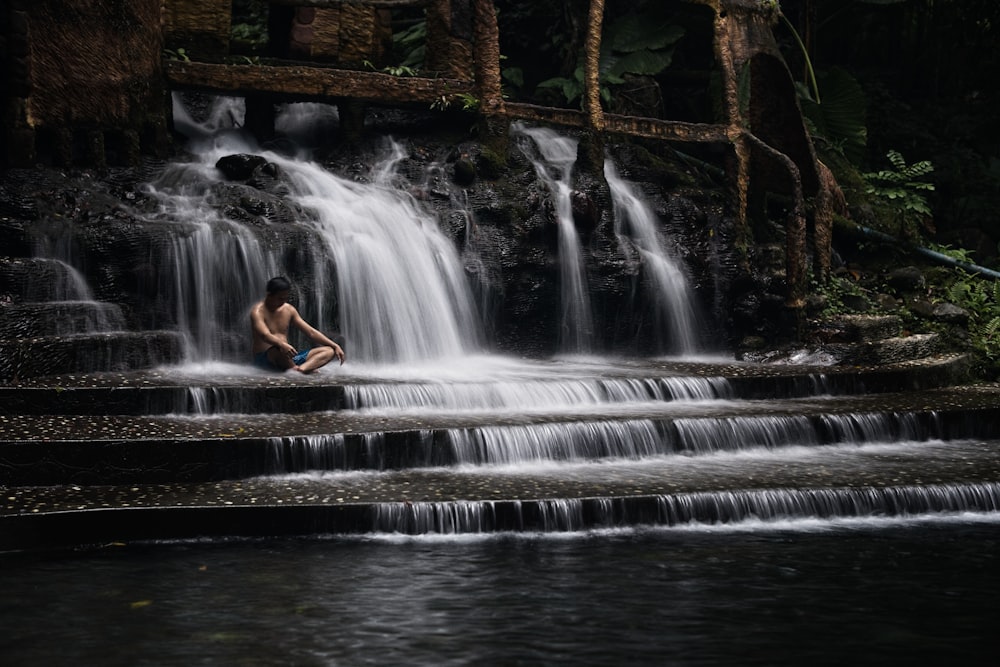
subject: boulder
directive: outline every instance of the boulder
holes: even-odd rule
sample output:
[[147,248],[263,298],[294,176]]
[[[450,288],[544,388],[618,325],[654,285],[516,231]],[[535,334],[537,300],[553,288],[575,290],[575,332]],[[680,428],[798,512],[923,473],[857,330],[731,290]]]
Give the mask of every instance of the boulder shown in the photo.
[[888,274],[887,281],[891,287],[899,292],[913,292],[925,288],[926,284],[926,280],[923,274],[917,267],[911,266],[897,268]]
[[267,160],[261,156],[246,154],[234,154],[220,158],[216,163],[215,167],[220,170],[228,180],[247,180],[254,175],[255,170],[263,167],[267,164]]

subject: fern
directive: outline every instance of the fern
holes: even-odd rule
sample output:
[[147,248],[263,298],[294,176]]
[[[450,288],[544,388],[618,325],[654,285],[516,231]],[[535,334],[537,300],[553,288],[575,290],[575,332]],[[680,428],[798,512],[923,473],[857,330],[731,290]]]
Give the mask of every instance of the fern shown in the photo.
[[1000,332],[1000,316],[994,316],[983,328],[984,338],[996,338]]
[[896,223],[899,233],[905,237],[919,236],[920,227],[931,229],[932,210],[924,193],[935,190],[934,184],[920,179],[933,172],[934,168],[930,161],[925,160],[908,165],[899,151],[889,150],[886,156],[893,168],[861,174],[866,183],[865,192],[879,200],[886,206],[892,222]]

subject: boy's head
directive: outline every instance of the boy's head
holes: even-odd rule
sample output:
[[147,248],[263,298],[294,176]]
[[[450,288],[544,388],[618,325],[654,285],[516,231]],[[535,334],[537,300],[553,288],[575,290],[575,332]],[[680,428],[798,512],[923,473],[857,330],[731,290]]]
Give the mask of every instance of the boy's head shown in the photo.
[[291,288],[291,284],[286,278],[278,276],[280,277],[275,277],[269,280],[266,286],[266,294],[275,294],[279,292],[288,292]]

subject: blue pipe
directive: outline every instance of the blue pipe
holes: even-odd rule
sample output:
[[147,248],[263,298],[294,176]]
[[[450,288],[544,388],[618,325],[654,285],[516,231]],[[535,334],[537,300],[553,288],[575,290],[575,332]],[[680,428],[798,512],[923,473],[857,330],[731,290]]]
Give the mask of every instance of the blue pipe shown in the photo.
[[857,224],[858,229],[866,236],[898,246],[902,245],[915,252],[936,262],[965,270],[971,273],[976,273],[995,280],[1000,280],[1000,273],[991,269],[953,258],[940,252],[908,243],[889,235]]

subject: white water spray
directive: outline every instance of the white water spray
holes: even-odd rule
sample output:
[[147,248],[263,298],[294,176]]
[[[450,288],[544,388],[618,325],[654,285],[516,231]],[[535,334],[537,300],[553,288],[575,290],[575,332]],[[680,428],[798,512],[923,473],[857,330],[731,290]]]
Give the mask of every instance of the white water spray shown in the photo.
[[695,316],[692,306],[693,300],[687,279],[679,263],[670,255],[658,231],[658,221],[654,213],[629,182],[621,178],[615,166],[610,160],[605,160],[604,174],[609,186],[614,207],[615,233],[624,244],[628,238],[641,255],[647,278],[652,284],[655,300],[655,320],[656,330],[660,335],[660,349],[682,355],[696,352]]
[[[392,144],[389,158],[376,167],[373,185],[355,183],[333,175],[315,164],[291,161],[275,155],[269,155],[291,182],[296,201],[316,215],[310,222],[332,258],[335,267],[340,324],[356,359],[385,362],[415,361],[462,356],[476,349],[481,336],[473,299],[455,245],[439,231],[436,220],[409,195],[390,186],[397,162],[404,156],[400,145]],[[334,276],[317,274],[317,298],[322,300]]]
[[563,136],[548,128],[532,128],[516,122],[511,128],[514,135],[529,138],[537,147],[540,158],[525,150],[525,154],[532,163],[538,176],[552,193],[556,208],[556,216],[559,229],[559,253],[562,309],[561,324],[561,347],[564,352],[583,354],[591,351],[593,333],[592,314],[579,238],[573,220],[571,201],[571,177],[577,154],[577,141]]
[[[317,164],[263,151],[237,133],[210,134],[231,119],[238,126],[238,109],[212,113],[204,124],[195,124],[193,148],[198,162],[171,166],[150,190],[162,203],[157,220],[180,227],[171,248],[172,281],[161,280],[166,303],[176,304],[176,324],[190,339],[194,358],[214,359],[224,352],[217,339],[246,339],[248,308],[260,297],[269,276],[291,273],[305,274],[313,290],[300,294],[299,309],[319,330],[345,335],[352,361],[378,363],[412,362],[463,356],[479,348],[481,335],[477,312],[456,248],[438,228],[436,219],[397,184],[396,166],[406,156],[401,145],[391,142],[386,157],[373,167],[371,183],[359,183],[331,174]],[[306,216],[298,215],[297,224],[308,231],[289,237],[272,230],[293,247],[270,241],[272,222],[261,217],[262,233],[217,214],[216,191],[228,186],[214,165],[219,158],[235,153],[255,153],[276,166],[290,190],[287,199]],[[293,128],[309,110],[297,107],[287,126]]]

